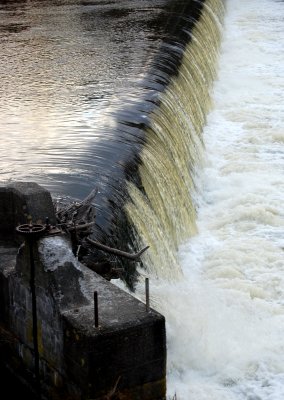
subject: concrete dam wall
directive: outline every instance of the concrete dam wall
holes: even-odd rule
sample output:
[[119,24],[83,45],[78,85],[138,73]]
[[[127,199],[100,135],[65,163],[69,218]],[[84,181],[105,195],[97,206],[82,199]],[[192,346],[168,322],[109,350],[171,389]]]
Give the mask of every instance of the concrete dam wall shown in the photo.
[[[165,322],[164,317],[151,309],[147,312],[144,304],[80,264],[74,256],[66,236],[60,234],[54,235],[48,234],[32,241],[25,240],[16,233],[15,227],[24,223],[31,217],[34,224],[43,224],[47,216],[53,225],[55,218],[51,197],[48,191],[33,183],[16,183],[0,189],[0,311],[1,367],[9,370],[15,378],[15,382],[19,380],[36,392],[37,398],[60,399],[106,399],[111,398],[156,400],[165,398],[166,388],[166,365]],[[35,272],[34,281],[36,301],[36,328],[35,325],[31,281],[31,248]],[[94,318],[94,291],[98,292],[98,304],[99,320],[96,328]],[[34,363],[38,357],[38,372]]]

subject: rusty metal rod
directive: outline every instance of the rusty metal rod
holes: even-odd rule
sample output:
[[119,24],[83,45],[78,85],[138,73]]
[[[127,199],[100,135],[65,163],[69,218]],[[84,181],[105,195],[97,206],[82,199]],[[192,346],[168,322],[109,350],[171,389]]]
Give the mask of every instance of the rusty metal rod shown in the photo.
[[33,336],[34,358],[35,391],[36,389],[37,399],[41,400],[41,393],[40,370],[40,362],[38,344],[38,336],[37,313],[36,288],[35,275],[35,264],[33,250],[34,244],[37,239],[46,232],[49,225],[49,221],[50,220],[46,219],[46,225],[38,224],[33,224],[31,219],[28,224],[23,224],[16,227],[16,232],[21,235],[25,236],[25,242],[29,252],[30,268],[30,285],[32,308],[32,332]]
[[38,336],[37,315],[36,289],[35,284],[35,267],[33,251],[33,244],[34,242],[32,237],[28,237],[27,242],[29,247],[30,261],[30,284],[32,303],[32,321],[33,321],[32,325],[33,339],[34,353],[35,383],[37,395],[38,399],[41,399],[40,371],[39,364]]
[[149,289],[149,278],[145,278],[145,285],[146,301],[146,311],[149,312],[150,310],[150,304]]
[[94,313],[95,327],[97,328],[99,325],[98,308],[98,295],[97,291],[94,291]]

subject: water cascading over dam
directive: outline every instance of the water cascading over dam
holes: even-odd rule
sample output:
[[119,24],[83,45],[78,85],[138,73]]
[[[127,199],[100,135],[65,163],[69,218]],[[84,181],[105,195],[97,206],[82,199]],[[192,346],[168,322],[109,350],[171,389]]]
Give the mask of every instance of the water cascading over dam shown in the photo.
[[[142,193],[130,186],[133,202],[127,208],[138,233],[138,241],[149,242],[154,248],[145,261],[146,272],[140,272],[150,276],[152,297],[150,302],[166,316],[168,348],[168,395],[172,398],[176,392],[178,400],[282,400],[284,395],[283,341],[284,319],[284,269],[283,148],[284,60],[283,1],[269,0],[227,0],[217,72],[212,92],[212,109],[209,113],[205,100],[201,103],[206,121],[202,130],[194,129],[188,122],[183,139],[188,135],[198,146],[189,145],[187,163],[190,172],[186,187],[194,200],[192,204],[190,195],[183,197],[178,188],[174,191],[175,180],[171,170],[178,170],[177,155],[174,151],[172,142],[166,144],[161,156],[157,132],[177,131],[176,122],[186,125],[178,106],[180,89],[191,99],[191,78],[188,85],[181,85],[181,73],[176,76],[161,97],[161,108],[154,111],[152,129],[147,131],[148,143],[154,143],[143,150],[140,172],[146,190]],[[174,92],[175,97],[170,106],[176,112],[163,114],[163,106]],[[188,100],[185,104],[186,121],[193,122]],[[162,182],[154,195],[152,178]],[[137,294],[142,296],[143,284],[137,284]],[[182,183],[186,172],[182,170],[177,181]],[[186,52],[180,70],[184,70],[187,63]],[[169,164],[168,159],[175,159],[174,168]],[[163,136],[161,147],[167,142]],[[163,128],[157,129],[162,120]],[[207,37],[203,29],[203,41]],[[197,89],[196,95],[203,92]]]
[[147,244],[151,246],[143,261],[148,270],[164,276],[177,277],[181,272],[177,258],[177,248],[187,238],[196,232],[194,195],[195,191],[194,174],[203,157],[203,144],[202,133],[211,102],[210,97],[212,84],[216,76],[217,58],[221,35],[221,26],[224,13],[224,2],[220,0],[207,0],[203,5],[201,14],[192,31],[188,32],[188,43],[185,48],[177,74],[173,76],[165,91],[159,96],[159,106],[155,108],[149,118],[150,122],[145,134],[145,144],[140,156],[141,160],[139,171],[143,190],[139,190],[134,184],[129,183],[128,188],[131,200],[126,207],[128,216],[136,232],[135,239],[140,246]]

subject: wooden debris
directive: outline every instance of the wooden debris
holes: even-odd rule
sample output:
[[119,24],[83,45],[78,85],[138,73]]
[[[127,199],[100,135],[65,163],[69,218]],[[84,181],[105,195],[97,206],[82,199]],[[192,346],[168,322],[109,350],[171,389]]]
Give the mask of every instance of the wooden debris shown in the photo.
[[91,244],[95,246],[97,248],[104,251],[118,256],[127,258],[132,260],[136,260],[140,258],[140,256],[150,247],[148,246],[147,246],[138,252],[136,253],[130,253],[122,251],[118,249],[109,247],[89,238],[86,238],[86,241]]
[[94,200],[98,192],[96,187],[85,199],[79,202],[75,201],[70,204],[61,204],[56,201],[55,208],[58,225],[63,230],[70,235],[74,253],[78,259],[91,269],[108,279],[113,279],[118,278],[121,274],[121,269],[112,266],[113,261],[106,257],[99,257],[91,250],[94,248],[102,251],[105,253],[135,261],[139,260],[141,256],[149,247],[148,245],[137,253],[130,253],[114,248],[110,247],[99,242],[90,237],[93,233],[93,228],[95,224],[96,213]]

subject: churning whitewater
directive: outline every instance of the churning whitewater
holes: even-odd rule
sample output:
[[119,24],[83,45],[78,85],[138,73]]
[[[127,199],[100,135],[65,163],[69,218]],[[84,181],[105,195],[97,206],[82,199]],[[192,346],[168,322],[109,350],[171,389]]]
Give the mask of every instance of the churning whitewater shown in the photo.
[[213,91],[213,110],[208,116],[204,133],[205,153],[202,167],[197,174],[196,180],[197,234],[181,247],[179,253],[183,276],[178,282],[168,282],[161,277],[151,279],[152,304],[166,316],[168,343],[168,394],[171,398],[176,392],[178,400],[284,400],[284,156],[284,28],[284,2],[273,0],[227,0],[218,76]]

